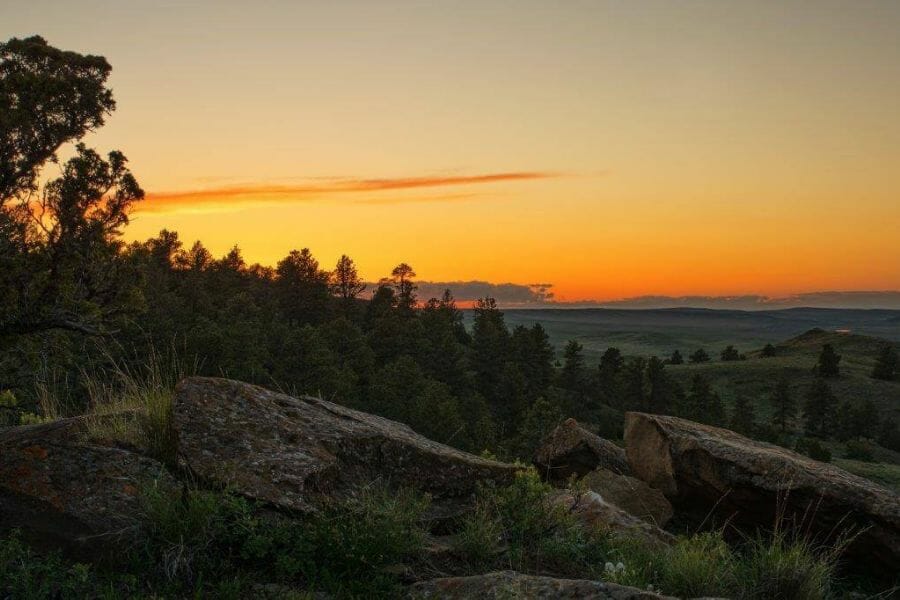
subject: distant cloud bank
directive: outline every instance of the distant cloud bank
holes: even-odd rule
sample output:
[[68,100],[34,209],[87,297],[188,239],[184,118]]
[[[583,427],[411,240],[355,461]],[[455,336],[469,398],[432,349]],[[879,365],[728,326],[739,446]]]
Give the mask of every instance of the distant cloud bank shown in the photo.
[[684,307],[747,310],[766,310],[802,307],[823,308],[900,309],[900,291],[869,291],[827,292],[804,293],[783,297],[773,297],[761,295],[726,296],[683,296],[679,297],[659,296],[644,296],[607,302],[591,302],[586,305],[624,308],[671,308]]
[[744,310],[770,310],[802,307],[821,308],[900,309],[900,291],[832,291],[805,293],[782,297],[773,297],[761,295],[723,296],[669,296],[651,295],[608,301],[595,301],[591,300],[570,302],[555,300],[551,283],[543,283],[527,285],[510,283],[492,283],[484,281],[460,281],[440,282],[420,281],[418,293],[423,301],[433,297],[440,297],[445,289],[449,289],[460,304],[465,305],[485,296],[494,297],[501,306],[509,308],[615,308],[638,309],[697,308]]

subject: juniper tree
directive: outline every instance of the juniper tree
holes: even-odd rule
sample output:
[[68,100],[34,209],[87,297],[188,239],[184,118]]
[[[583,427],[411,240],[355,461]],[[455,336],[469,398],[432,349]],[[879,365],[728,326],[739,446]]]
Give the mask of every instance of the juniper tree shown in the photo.
[[737,349],[732,345],[728,345],[721,353],[721,361],[735,361],[740,360],[741,356]]
[[710,361],[710,356],[705,350],[701,348],[692,353],[689,357],[689,361],[694,364],[706,362]]

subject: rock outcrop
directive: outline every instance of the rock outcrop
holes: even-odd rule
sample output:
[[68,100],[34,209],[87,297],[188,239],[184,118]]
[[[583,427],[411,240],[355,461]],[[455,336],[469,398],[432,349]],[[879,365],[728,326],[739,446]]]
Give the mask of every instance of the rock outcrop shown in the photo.
[[601,495],[605,501],[611,503],[632,515],[660,527],[664,527],[673,515],[672,506],[663,493],[640,480],[630,476],[617,474],[602,468],[587,474],[580,481],[588,489]]
[[625,433],[627,458],[636,475],[671,498],[676,507],[714,513],[737,526],[772,528],[777,514],[802,531],[809,531],[823,541],[835,533],[846,532],[856,535],[847,552],[862,556],[868,564],[878,564],[894,573],[900,568],[900,496],[872,482],[777,446],[751,440],[730,431],[673,417],[628,412]]
[[661,600],[669,598],[635,588],[597,581],[557,578],[527,575],[512,571],[503,571],[467,577],[449,577],[430,580],[417,583],[410,587],[410,598],[415,599],[468,600],[474,598],[490,600],[525,599],[640,600]]
[[157,485],[172,493],[178,492],[178,485],[158,462],[127,450],[90,444],[83,441],[84,418],[79,417],[48,423],[8,429],[0,433],[0,531],[19,527],[34,546],[45,549],[61,548],[79,556],[92,557],[105,553],[118,542],[128,538],[137,530],[141,486]]
[[320,502],[353,495],[355,490],[379,480],[393,486],[409,487],[431,494],[434,500],[451,502],[471,496],[478,480],[490,480],[502,485],[512,480],[517,467],[481,458],[430,440],[414,432],[406,425],[312,397],[295,398],[251,385],[225,379],[192,377],[182,381],[176,389],[173,412],[173,422],[178,441],[180,462],[203,480],[231,486],[237,492],[288,510],[311,511]]
[[618,474],[630,475],[630,469],[627,462],[624,450],[615,444],[588,431],[582,427],[573,419],[568,419],[553,430],[542,442],[534,457],[533,461],[542,476],[553,481],[563,481],[574,475],[579,478],[598,468],[603,468]]
[[656,526],[632,515],[605,500],[601,495],[591,491],[583,492],[576,492],[569,490],[561,490],[552,497],[552,501],[572,514],[588,529],[605,531],[631,539],[639,540],[649,546],[656,546],[660,547],[672,544],[675,540],[672,535]]

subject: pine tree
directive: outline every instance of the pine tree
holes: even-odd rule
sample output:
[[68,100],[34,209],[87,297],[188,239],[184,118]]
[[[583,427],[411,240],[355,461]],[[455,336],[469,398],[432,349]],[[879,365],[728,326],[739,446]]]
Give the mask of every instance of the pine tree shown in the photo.
[[682,355],[677,348],[672,354],[668,362],[673,365],[680,365],[684,363],[684,360]]
[[586,371],[585,362],[583,354],[583,346],[574,340],[570,340],[565,347],[563,354],[563,366],[560,376],[560,385],[565,389],[580,394],[584,391],[586,376]]
[[730,428],[734,431],[749,436],[755,431],[755,411],[753,405],[746,396],[742,395],[737,398],[733,409],[730,424]]
[[707,379],[698,373],[693,377],[690,390],[684,402],[681,416],[696,421],[714,425],[723,425],[725,421],[725,409],[722,401],[718,394],[713,391]]
[[796,400],[791,393],[790,388],[790,383],[786,377],[782,377],[777,383],[770,400],[773,410],[773,423],[779,428],[781,432],[786,432],[789,425],[796,415]]
[[814,369],[817,376],[831,378],[839,376],[839,364],[842,356],[837,354],[831,344],[824,344],[817,363]]
[[836,417],[838,402],[830,387],[825,381],[817,379],[807,393],[803,408],[804,426],[807,434],[828,437],[833,435],[836,431]]
[[656,414],[671,414],[677,400],[679,390],[676,382],[669,377],[665,370],[664,362],[656,356],[650,358],[647,367],[647,380],[649,385],[648,404],[649,410]]
[[882,349],[879,355],[875,366],[871,375],[873,378],[890,381],[894,379],[900,365],[900,359],[895,348],[892,344],[886,344]]

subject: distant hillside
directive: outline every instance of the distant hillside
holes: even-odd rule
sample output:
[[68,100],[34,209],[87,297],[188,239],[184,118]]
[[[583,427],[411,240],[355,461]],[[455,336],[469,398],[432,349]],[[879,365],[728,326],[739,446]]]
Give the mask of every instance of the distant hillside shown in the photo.
[[742,396],[752,400],[759,415],[767,416],[770,411],[768,400],[776,381],[784,375],[789,378],[798,397],[802,396],[814,380],[812,369],[824,344],[831,344],[841,356],[841,377],[828,381],[839,399],[872,398],[883,415],[889,415],[900,422],[900,381],[890,382],[872,379],[870,375],[878,353],[885,343],[897,343],[878,337],[814,329],[776,344],[777,356],[764,359],[758,349],[747,353],[747,360],[728,362],[718,361],[718,354],[712,354],[713,360],[707,363],[669,366],[669,371],[686,387],[695,373],[701,373],[710,379],[714,387],[729,405]]
[[827,331],[848,330],[852,333],[900,342],[900,310],[877,310],[798,308],[762,311],[723,310],[684,308],[642,310],[593,308],[589,309],[512,309],[504,311],[507,323],[511,326],[541,323],[547,331],[554,345],[559,349],[570,339],[576,339],[583,345],[589,361],[597,359],[608,346],[616,346],[626,354],[667,356],[677,348],[684,354],[702,347],[715,356],[727,345],[734,344],[741,352],[750,352],[768,343],[777,344],[816,328]]

